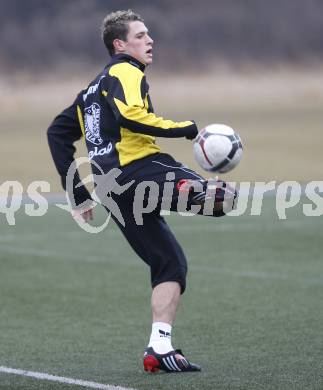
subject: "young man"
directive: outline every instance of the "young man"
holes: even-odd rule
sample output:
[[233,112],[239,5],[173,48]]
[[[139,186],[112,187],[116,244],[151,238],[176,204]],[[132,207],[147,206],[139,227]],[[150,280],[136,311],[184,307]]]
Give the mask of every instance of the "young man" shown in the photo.
[[[120,169],[121,173],[117,181],[121,187],[134,180],[133,185],[119,195],[114,193],[110,195],[118,206],[124,219],[124,225],[112,213],[112,216],[133,249],[150,266],[151,272],[152,296],[151,300],[152,314],[152,331],[148,346],[144,354],[144,367],[146,371],[154,372],[160,369],[169,372],[200,371],[200,367],[188,361],[179,350],[174,350],[171,340],[171,330],[179,300],[186,287],[187,262],[183,251],[160,214],[164,185],[167,180],[167,174],[171,173],[174,184],[174,189],[171,195],[171,209],[176,211],[177,203],[181,193],[187,193],[189,204],[204,205],[207,181],[201,176],[177,162],[170,156],[161,152],[160,148],[155,144],[155,137],[184,137],[191,140],[199,133],[194,121],[176,122],[159,117],[154,114],[148,91],[148,86],[144,73],[145,67],[153,62],[153,42],[141,17],[129,10],[111,13],[104,19],[102,37],[111,57],[111,61],[87,88],[81,91],[72,105],[66,109],[53,121],[48,130],[48,137],[50,149],[65,190],[66,188],[66,176],[75,151],[73,143],[83,135],[92,161],[100,167],[101,173],[107,174],[114,168]],[[158,187],[158,203],[154,210],[142,216],[142,224],[138,224],[133,208],[136,185],[144,181],[154,181]],[[223,216],[222,204],[225,194],[235,198],[236,194],[227,187],[216,192],[213,216]],[[91,197],[82,184],[74,189],[75,204],[81,204]],[[81,214],[85,220],[92,219],[92,213],[89,209]],[[195,192],[191,184],[197,180],[203,188]],[[74,179],[75,186],[80,181],[77,172]]]

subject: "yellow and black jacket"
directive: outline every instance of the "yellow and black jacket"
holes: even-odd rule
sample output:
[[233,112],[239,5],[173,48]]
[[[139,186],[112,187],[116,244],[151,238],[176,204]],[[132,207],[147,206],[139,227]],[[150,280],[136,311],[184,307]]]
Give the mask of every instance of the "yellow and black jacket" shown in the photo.
[[[192,140],[197,134],[197,127],[193,121],[177,122],[166,120],[155,115],[148,92],[149,87],[144,74],[145,66],[134,58],[124,54],[119,54],[112,57],[111,61],[104,69],[89,85],[86,89],[81,91],[72,105],[55,118],[48,130],[48,139],[51,152],[58,171],[61,177],[64,189],[66,189],[65,180],[69,166],[74,160],[73,156],[75,151],[74,142],[83,136],[87,146],[90,160],[94,160],[106,174],[110,169],[117,167],[121,168],[137,160],[160,152],[160,148],[155,144],[155,137],[186,137]],[[89,196],[84,186],[77,195],[78,203]]]

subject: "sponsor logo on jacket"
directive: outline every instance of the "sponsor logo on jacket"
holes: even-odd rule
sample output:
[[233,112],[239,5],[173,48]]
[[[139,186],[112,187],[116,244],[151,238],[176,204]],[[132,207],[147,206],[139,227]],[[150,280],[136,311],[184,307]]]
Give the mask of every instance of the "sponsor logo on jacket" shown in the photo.
[[94,150],[91,150],[88,155],[90,160],[94,157],[97,156],[102,156],[110,153],[111,152],[113,147],[111,142],[109,142],[109,144],[105,147],[100,149],[97,147],[94,148]]

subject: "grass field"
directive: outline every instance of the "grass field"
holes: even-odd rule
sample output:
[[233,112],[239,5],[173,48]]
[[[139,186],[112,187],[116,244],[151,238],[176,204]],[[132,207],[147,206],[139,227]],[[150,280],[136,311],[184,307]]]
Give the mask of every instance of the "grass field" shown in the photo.
[[[194,361],[202,365],[203,371],[197,374],[148,375],[142,371],[142,353],[150,333],[150,326],[148,269],[132,252],[115,226],[111,224],[104,232],[94,236],[83,232],[65,212],[51,205],[48,214],[42,217],[28,217],[21,211],[16,217],[16,226],[9,227],[0,214],[0,365],[15,368],[146,390],[171,389],[318,390],[323,388],[323,263],[322,218],[304,217],[300,208],[289,209],[287,221],[279,221],[276,215],[273,199],[268,197],[265,201],[262,215],[257,217],[247,216],[218,219],[195,217],[169,216],[168,220],[185,250],[189,260],[188,290],[183,297],[173,334],[173,343],[180,348]],[[58,389],[77,389],[81,387],[50,382],[0,373],[0,389]],[[105,218],[101,211],[97,211],[98,220]]]
[[[323,263],[322,218],[303,217],[300,207],[287,210],[287,221],[278,221],[273,198],[266,197],[262,215],[219,219],[171,216],[168,220],[188,255],[189,265],[188,289],[183,298],[173,335],[174,345],[182,348],[189,358],[203,366],[203,373],[182,375],[148,375],[142,371],[142,353],[150,333],[150,291],[148,269],[132,252],[114,224],[98,235],[90,235],[81,230],[64,211],[52,206],[44,217],[28,217],[21,211],[16,217],[16,226],[8,226],[4,217],[0,213],[0,390],[15,389],[76,389],[80,387],[1,373],[2,366],[146,390],[170,389],[323,390]],[[149,75],[152,99],[157,113],[177,120],[194,118],[200,127],[212,122],[225,123],[234,127],[241,134],[245,147],[242,163],[226,177],[231,180],[297,180],[303,182],[322,179],[323,74],[321,69],[278,69],[215,72],[203,74]],[[53,117],[72,101],[75,95],[98,70],[85,75],[36,77],[11,79],[1,78],[0,115],[1,140],[0,147],[1,184],[7,180],[19,180],[25,189],[34,180],[48,180],[53,193],[62,189],[49,153],[45,131]],[[161,148],[183,162],[200,171],[193,159],[191,141],[158,139]],[[80,141],[78,155],[86,155],[84,144]],[[103,222],[104,212],[97,211],[97,219]]]

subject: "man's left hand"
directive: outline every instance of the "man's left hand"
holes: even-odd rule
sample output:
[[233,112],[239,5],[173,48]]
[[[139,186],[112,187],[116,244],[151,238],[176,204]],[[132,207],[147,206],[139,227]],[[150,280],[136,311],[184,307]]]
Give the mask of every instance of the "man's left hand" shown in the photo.
[[85,211],[79,210],[72,210],[72,215],[74,219],[78,220],[82,219],[86,222],[88,222],[91,220],[93,220],[93,209],[90,209]]

